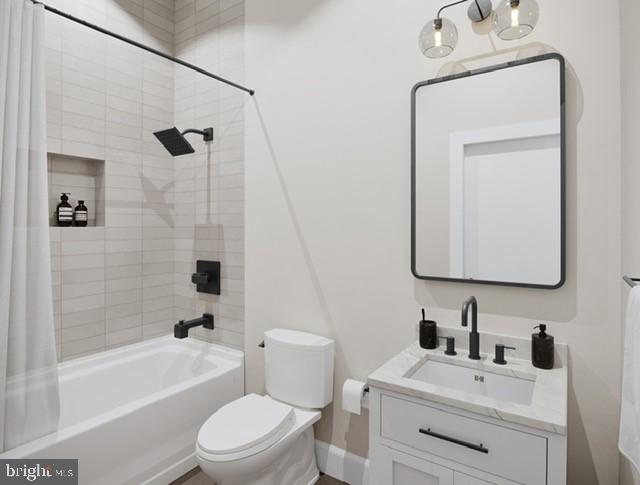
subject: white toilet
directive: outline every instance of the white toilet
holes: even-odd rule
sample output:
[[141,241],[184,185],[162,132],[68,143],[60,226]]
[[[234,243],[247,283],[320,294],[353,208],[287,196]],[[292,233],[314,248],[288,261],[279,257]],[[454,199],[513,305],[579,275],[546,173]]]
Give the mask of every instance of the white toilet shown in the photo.
[[321,418],[321,409],[330,403],[333,397],[334,342],[330,339],[307,333],[281,329],[273,329],[265,332],[265,380],[267,395],[249,394],[222,407],[207,420],[199,431],[196,448],[196,455],[201,469],[219,485],[310,485],[317,481],[319,474],[315,457],[313,424]]

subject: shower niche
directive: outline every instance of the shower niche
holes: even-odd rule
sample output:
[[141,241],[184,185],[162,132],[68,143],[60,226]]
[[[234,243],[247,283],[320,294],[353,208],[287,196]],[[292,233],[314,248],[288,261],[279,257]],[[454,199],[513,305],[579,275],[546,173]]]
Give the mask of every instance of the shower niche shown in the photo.
[[75,208],[80,200],[84,201],[84,205],[88,208],[88,226],[104,226],[105,216],[105,177],[104,160],[76,157],[62,154],[48,153],[48,184],[49,216],[50,226],[57,226],[56,215],[56,209],[62,193],[68,193],[71,206]]

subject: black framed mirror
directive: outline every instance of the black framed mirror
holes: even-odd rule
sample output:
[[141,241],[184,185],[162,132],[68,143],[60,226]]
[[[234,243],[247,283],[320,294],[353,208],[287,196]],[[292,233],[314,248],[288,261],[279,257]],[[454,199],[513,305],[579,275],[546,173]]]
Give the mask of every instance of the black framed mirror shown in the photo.
[[565,69],[563,56],[553,53],[474,70],[418,83],[411,92],[412,270],[415,277],[422,279],[550,289],[559,288],[565,281],[566,224],[565,165],[566,152],[565,131]]

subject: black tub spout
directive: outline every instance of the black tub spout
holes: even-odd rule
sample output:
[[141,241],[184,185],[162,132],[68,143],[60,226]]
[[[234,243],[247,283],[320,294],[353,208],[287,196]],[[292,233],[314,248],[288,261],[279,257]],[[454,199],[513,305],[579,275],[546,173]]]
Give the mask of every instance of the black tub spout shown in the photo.
[[188,333],[189,329],[194,327],[201,326],[208,329],[214,329],[214,315],[206,313],[202,315],[202,317],[187,321],[181,320],[174,325],[174,334],[175,338],[182,339],[188,337]]

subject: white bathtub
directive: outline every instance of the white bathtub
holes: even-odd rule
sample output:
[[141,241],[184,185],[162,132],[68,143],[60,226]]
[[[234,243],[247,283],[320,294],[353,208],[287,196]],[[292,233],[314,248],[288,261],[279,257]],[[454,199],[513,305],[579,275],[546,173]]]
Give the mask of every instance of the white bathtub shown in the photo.
[[196,466],[194,454],[197,432],[206,419],[220,407],[244,394],[244,354],[239,351],[189,338],[180,340],[167,336],[59,364],[61,413],[58,431],[1,454],[0,458],[79,458],[79,482],[83,485],[155,484],[164,485]]

